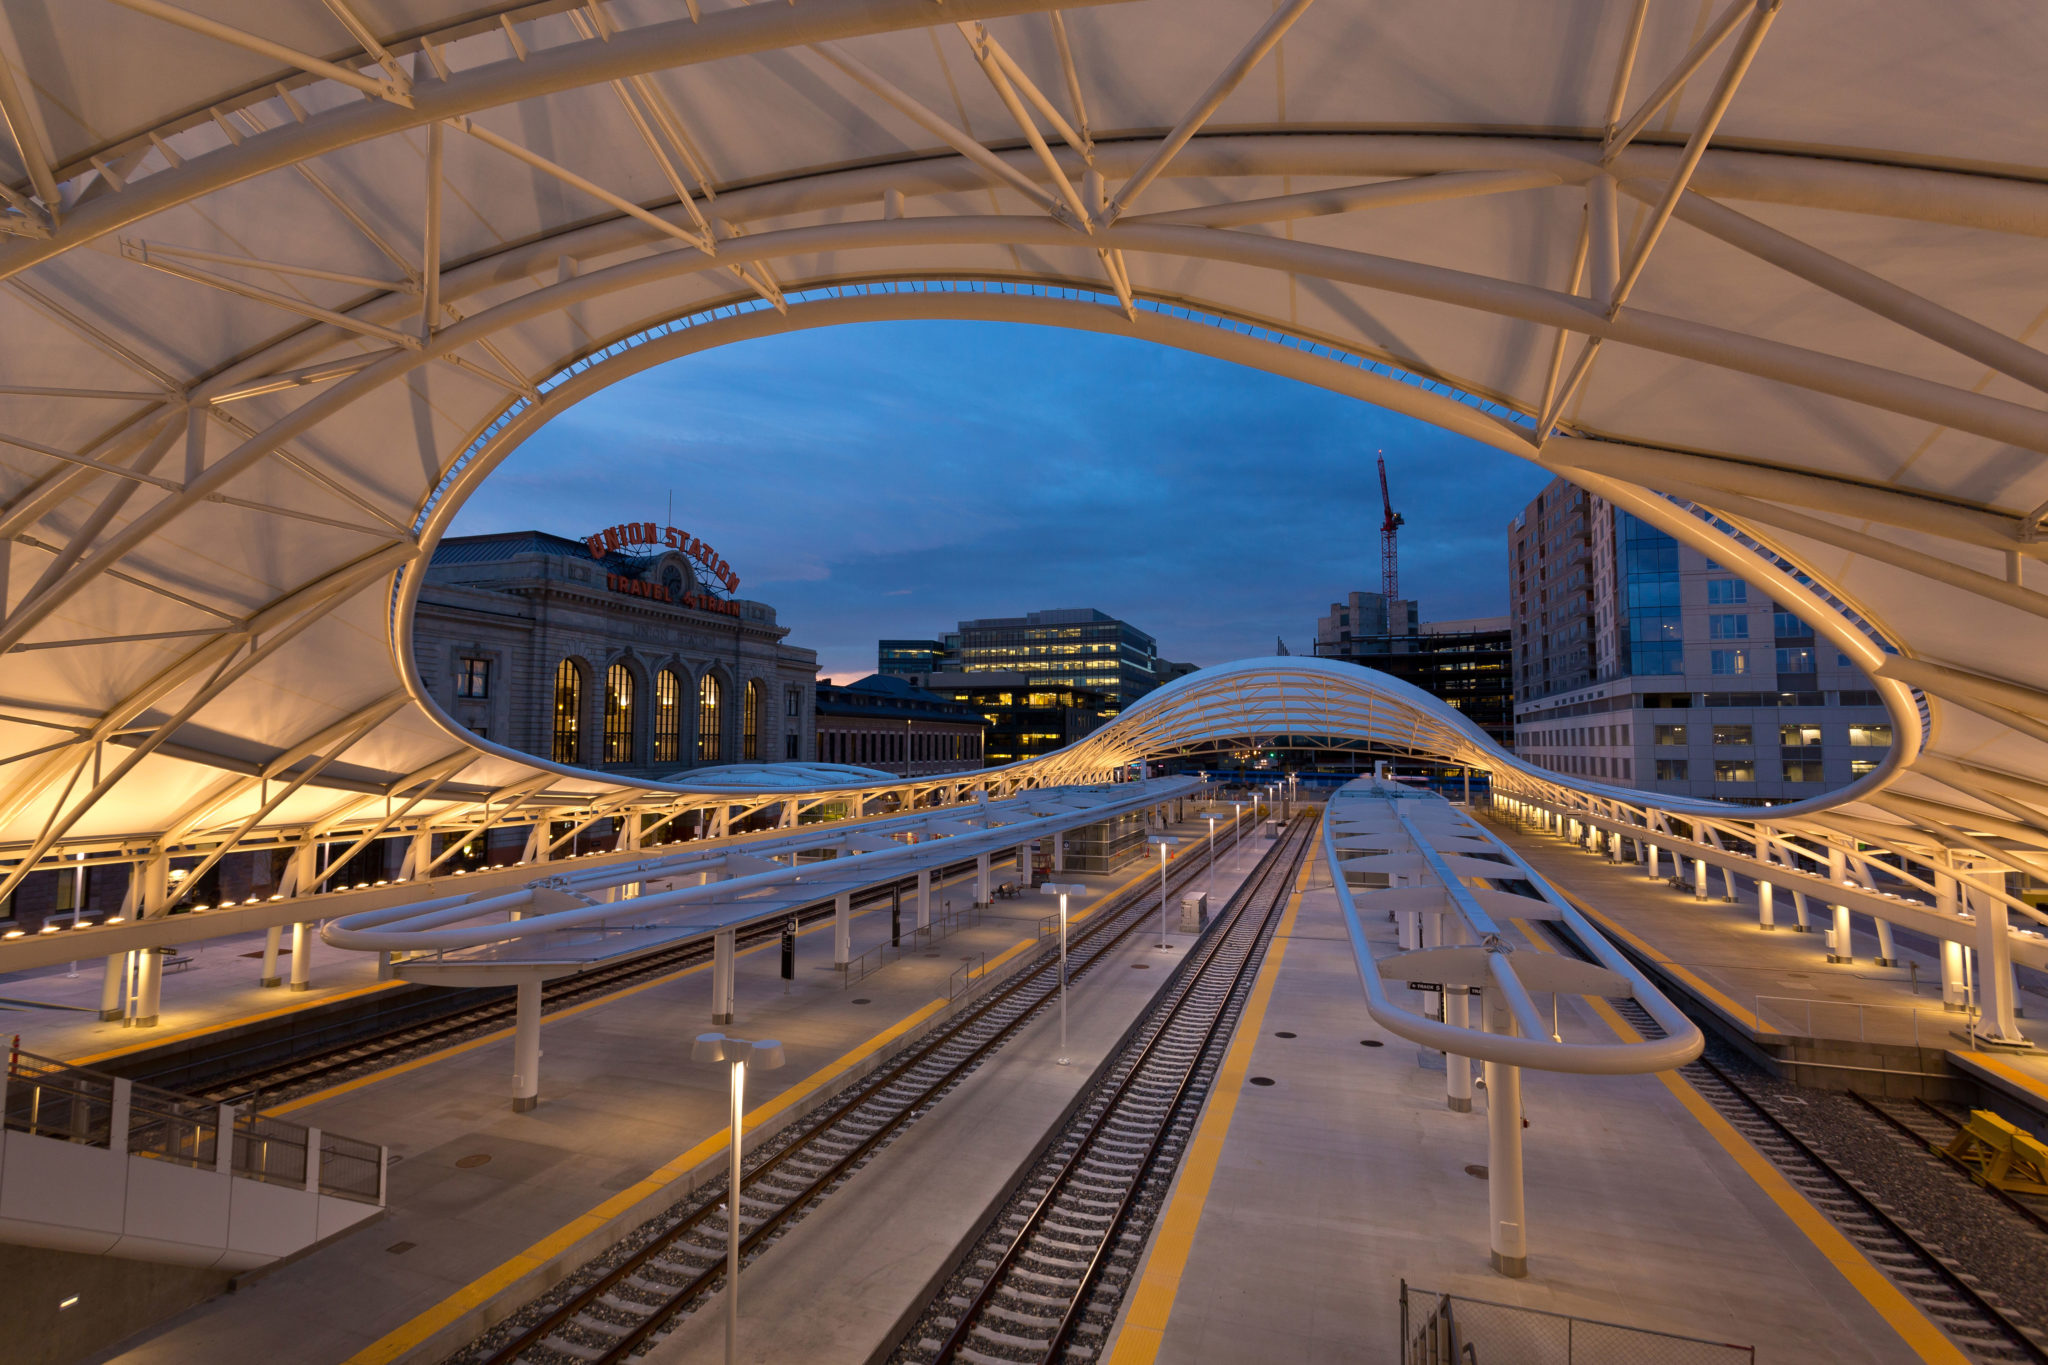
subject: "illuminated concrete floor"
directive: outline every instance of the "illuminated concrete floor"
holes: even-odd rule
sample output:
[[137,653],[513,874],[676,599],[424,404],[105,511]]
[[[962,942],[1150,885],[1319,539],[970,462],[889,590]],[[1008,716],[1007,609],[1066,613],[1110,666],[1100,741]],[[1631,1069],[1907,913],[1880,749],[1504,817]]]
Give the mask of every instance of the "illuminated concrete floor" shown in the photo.
[[[1471,1114],[1447,1111],[1443,1071],[1422,1066],[1419,1048],[1380,1031],[1370,1019],[1332,892],[1305,895],[1244,1073],[1273,1084],[1242,1084],[1205,1201],[1196,1201],[1185,1166],[1174,1196],[1201,1214],[1184,1258],[1156,1237],[1140,1282],[1170,1314],[1126,1311],[1111,1362],[1343,1362],[1398,1359],[1400,1284],[1758,1347],[1759,1362],[1907,1362],[1918,1358],[1656,1077],[1595,1078],[1524,1072],[1530,1277],[1511,1281],[1488,1269],[1487,1183],[1466,1170],[1488,1162],[1484,1091]],[[1568,1002],[1560,1023],[1567,1036],[1612,1038],[1597,1017]],[[1394,926],[1378,921],[1367,932],[1392,944]]]
[[[143,1365],[247,1360],[332,1365],[389,1338],[425,1344],[431,1333],[418,1319],[724,1129],[725,1069],[688,1063],[688,1040],[709,1028],[709,973],[698,967],[661,983],[544,1023],[540,1107],[524,1115],[509,1111],[511,1040],[505,1035],[434,1063],[291,1110],[290,1119],[393,1146],[390,1211],[384,1220],[183,1315],[96,1359]],[[800,943],[796,980],[785,989],[773,946],[738,957],[736,1033],[782,1039],[788,1064],[749,1089],[750,1110],[830,1072],[852,1051],[941,1000],[963,956],[1035,942],[1050,899],[1027,896],[998,902],[980,923],[938,943],[935,956],[910,955],[844,990],[830,963],[830,922],[806,931]],[[884,909],[855,916],[855,954],[886,940],[890,921]],[[1262,847],[1250,843],[1222,865],[1221,891],[1239,863],[1247,869]],[[1067,876],[1100,887],[1120,885],[1136,868],[1112,877]]]
[[[1821,910],[1814,908],[1814,933],[1795,933],[1789,896],[1776,896],[1775,931],[1758,928],[1756,883],[1738,876],[1735,903],[1721,900],[1721,876],[1710,873],[1710,898],[1703,900],[1649,876],[1641,864],[1619,864],[1509,821],[1490,824],[1541,873],[1705,984],[1704,1002],[1766,1042],[1789,1036],[1874,1042],[1947,1051],[1963,1066],[2011,1090],[2026,1090],[2035,1109],[2048,1108],[2048,1053],[1987,1055],[1957,1036],[1963,1016],[1942,1010],[1935,940],[1907,930],[1895,935],[1903,966],[1878,968],[1876,932],[1867,916],[1852,916],[1853,963],[1828,963]],[[2048,1048],[2048,978],[2025,968],[2017,972],[2024,1015],[2019,1027],[2039,1048]],[[1938,1068],[1940,1059],[1931,1055],[1923,1065]]]

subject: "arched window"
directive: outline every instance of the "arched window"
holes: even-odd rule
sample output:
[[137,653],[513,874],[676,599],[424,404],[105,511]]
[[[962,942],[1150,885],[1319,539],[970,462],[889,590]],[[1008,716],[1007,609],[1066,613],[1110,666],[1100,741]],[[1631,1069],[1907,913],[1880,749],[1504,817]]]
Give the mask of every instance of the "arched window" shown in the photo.
[[655,681],[655,699],[656,709],[654,725],[653,760],[658,763],[671,763],[679,761],[682,718],[680,699],[681,691],[679,679],[673,670],[664,669],[657,674]]
[[574,660],[564,659],[559,663],[555,678],[552,745],[551,754],[554,761],[571,764],[580,763],[581,672]]
[[722,688],[715,675],[707,673],[699,683],[698,761],[705,763],[719,762],[721,757]]
[[619,764],[632,762],[634,715],[634,680],[630,671],[623,663],[615,663],[607,669],[604,716],[604,764]]
[[760,760],[760,736],[763,690],[758,680],[750,680],[745,684],[743,716],[743,761],[755,762]]

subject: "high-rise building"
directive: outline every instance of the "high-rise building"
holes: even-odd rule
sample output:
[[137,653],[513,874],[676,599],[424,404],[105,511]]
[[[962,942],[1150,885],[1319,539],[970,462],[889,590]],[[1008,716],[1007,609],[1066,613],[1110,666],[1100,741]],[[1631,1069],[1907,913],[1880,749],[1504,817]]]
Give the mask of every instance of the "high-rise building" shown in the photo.
[[1093,732],[1118,712],[1107,693],[1068,682],[1035,682],[1022,671],[936,672],[906,679],[913,687],[949,702],[962,703],[978,712],[987,727],[983,741],[987,766],[1000,766],[1046,755]]
[[1067,685],[1104,694],[1113,715],[1158,686],[1156,641],[1151,636],[1129,624],[1094,609],[1065,609],[1035,612],[1019,617],[966,620],[959,623],[959,670],[968,673],[1022,673],[1030,690]]
[[[1314,652],[1317,656],[1347,660],[1389,674],[1449,703],[1506,748],[1513,740],[1512,680],[1509,672],[1510,630],[1508,617],[1475,618],[1429,623],[1419,622],[1417,604],[1409,599],[1386,600],[1380,593],[1352,592],[1319,620]],[[1391,621],[1398,629],[1383,629]]]
[[1771,600],[1706,555],[1561,479],[1553,482],[1509,527],[1517,751],[1553,771],[1670,793],[1755,803],[1802,800],[1875,770],[1893,739],[1889,717],[1867,676],[1801,618],[1796,607]]

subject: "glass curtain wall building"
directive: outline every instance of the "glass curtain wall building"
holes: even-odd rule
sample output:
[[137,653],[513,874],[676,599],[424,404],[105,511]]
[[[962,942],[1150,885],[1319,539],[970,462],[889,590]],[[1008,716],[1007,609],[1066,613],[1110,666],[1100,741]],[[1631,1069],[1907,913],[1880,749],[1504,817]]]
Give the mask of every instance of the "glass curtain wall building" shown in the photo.
[[1516,750],[1553,771],[1664,792],[1755,804],[1801,799],[1847,783],[1877,768],[1892,740],[1888,717],[1867,677],[1788,606],[1768,599],[1725,567],[1600,499],[1558,479],[1510,527]]
[[1158,686],[1158,659],[1155,638],[1131,625],[1092,608],[1034,612],[1020,617],[979,619],[959,622],[959,670],[968,674],[1022,673],[1031,689],[1066,685],[1105,694],[1113,714]]

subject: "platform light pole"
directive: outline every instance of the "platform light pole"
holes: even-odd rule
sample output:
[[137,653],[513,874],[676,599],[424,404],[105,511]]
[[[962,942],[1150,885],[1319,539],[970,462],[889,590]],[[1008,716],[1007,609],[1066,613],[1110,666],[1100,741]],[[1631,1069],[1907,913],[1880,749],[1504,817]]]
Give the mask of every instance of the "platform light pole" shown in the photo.
[[692,1060],[701,1063],[729,1063],[731,1106],[729,1143],[730,1157],[727,1212],[726,1365],[737,1365],[738,1304],[741,1238],[740,1233],[745,1073],[749,1061],[763,1071],[781,1068],[785,1059],[780,1041],[768,1039],[750,1041],[718,1033],[699,1034],[692,1047]]
[[1208,823],[1208,878],[1207,897],[1213,905],[1215,859],[1214,840],[1215,822],[1220,817],[1218,813],[1212,811],[1202,816]]
[[1167,927],[1167,864],[1169,847],[1179,843],[1177,836],[1163,835],[1148,836],[1148,842],[1159,846],[1160,859],[1161,937],[1158,945],[1161,950],[1168,950],[1169,946],[1166,941]]
[[1064,1066],[1069,1065],[1068,1038],[1068,901],[1070,896],[1077,898],[1084,896],[1088,888],[1083,884],[1059,884],[1048,882],[1041,886],[1042,894],[1057,895],[1059,902],[1059,967],[1060,1045],[1058,1064]]

